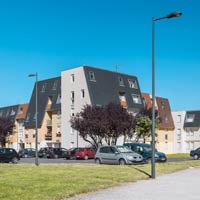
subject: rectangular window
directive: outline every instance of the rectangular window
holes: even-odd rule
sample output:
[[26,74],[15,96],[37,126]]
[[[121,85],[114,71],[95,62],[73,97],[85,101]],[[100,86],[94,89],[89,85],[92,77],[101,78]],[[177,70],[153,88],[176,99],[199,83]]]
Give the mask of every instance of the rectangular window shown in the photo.
[[139,95],[133,94],[132,93],[132,98],[134,103],[137,104],[141,104],[141,99]]
[[44,83],[42,87],[41,92],[45,92],[46,88],[46,85],[48,84]]
[[58,84],[58,80],[55,80],[53,85],[52,90],[56,90]]
[[30,113],[28,113],[26,117],[26,122],[29,122],[30,118]]
[[84,98],[85,96],[85,92],[83,88],[81,91],[81,98]]
[[4,116],[3,115],[3,111],[0,111],[0,117]]
[[161,107],[164,111],[165,108],[165,106],[164,102],[161,101],[160,104],[161,102]]
[[71,83],[75,82],[75,78],[74,74],[71,74]]
[[136,80],[128,79],[130,89],[131,88],[133,88],[138,89],[138,88]]
[[194,120],[195,115],[193,114],[187,114],[186,117],[186,122],[193,122]]
[[181,115],[177,115],[177,123],[181,123]]
[[190,136],[194,136],[194,132],[191,128],[190,131]]
[[167,115],[165,115],[164,120],[166,124],[167,122],[168,124],[169,120]]
[[75,95],[74,91],[71,91],[71,103],[74,104],[74,99]]
[[7,110],[6,115],[6,117],[9,117],[10,111],[11,110]]
[[177,129],[177,139],[180,140],[181,138],[181,129]]
[[168,140],[168,133],[165,133],[165,140]]
[[124,86],[124,82],[122,77],[118,77],[119,85],[120,86]]
[[61,104],[61,95],[59,94],[57,98],[56,104]]
[[119,92],[119,97],[120,103],[123,108],[127,108],[127,100],[126,102],[125,92]]
[[89,72],[89,77],[90,81],[95,81],[95,79],[94,72],[90,71]]

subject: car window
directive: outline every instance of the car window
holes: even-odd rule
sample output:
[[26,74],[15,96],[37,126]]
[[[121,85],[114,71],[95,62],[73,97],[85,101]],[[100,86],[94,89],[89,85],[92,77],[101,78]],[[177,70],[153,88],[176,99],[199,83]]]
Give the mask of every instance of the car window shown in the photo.
[[110,147],[110,153],[117,153],[119,151],[114,147]]
[[108,147],[101,147],[99,151],[101,153],[109,153],[110,152],[110,148]]
[[118,151],[122,153],[132,153],[133,152],[130,148],[122,146],[118,147],[117,146]]

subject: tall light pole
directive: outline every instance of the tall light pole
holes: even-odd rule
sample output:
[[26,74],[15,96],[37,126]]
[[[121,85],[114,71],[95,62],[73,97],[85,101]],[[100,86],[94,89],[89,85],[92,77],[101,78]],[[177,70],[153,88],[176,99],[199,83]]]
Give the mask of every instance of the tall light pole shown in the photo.
[[157,18],[152,17],[152,152],[151,169],[151,178],[155,179],[156,175],[155,174],[155,58],[154,53],[155,51],[154,44],[155,33],[154,28],[155,30],[154,25],[155,21],[161,20],[164,19],[168,19],[181,16],[183,14],[180,12],[173,12],[163,17]]
[[35,113],[36,117],[35,121],[36,119],[35,124],[35,165],[37,166],[39,165],[38,158],[38,96],[37,98],[38,94],[38,76],[37,72],[34,74],[30,74],[27,76],[32,77],[36,77],[35,88],[36,88],[35,92],[36,90],[35,99]]

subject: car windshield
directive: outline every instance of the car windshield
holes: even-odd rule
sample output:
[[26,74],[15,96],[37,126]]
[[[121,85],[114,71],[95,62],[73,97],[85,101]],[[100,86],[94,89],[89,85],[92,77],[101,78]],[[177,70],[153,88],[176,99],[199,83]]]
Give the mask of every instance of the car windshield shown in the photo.
[[123,146],[118,146],[117,148],[120,153],[133,153],[133,151],[127,147]]

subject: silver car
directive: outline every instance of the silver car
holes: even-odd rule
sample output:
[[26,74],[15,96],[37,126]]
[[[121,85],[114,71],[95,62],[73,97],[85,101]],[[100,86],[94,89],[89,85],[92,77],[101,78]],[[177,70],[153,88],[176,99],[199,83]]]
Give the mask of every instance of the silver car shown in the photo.
[[95,163],[98,164],[117,164],[121,165],[138,163],[139,162],[143,162],[143,156],[139,154],[134,152],[128,148],[124,146],[102,146],[98,148],[98,149],[95,156]]

